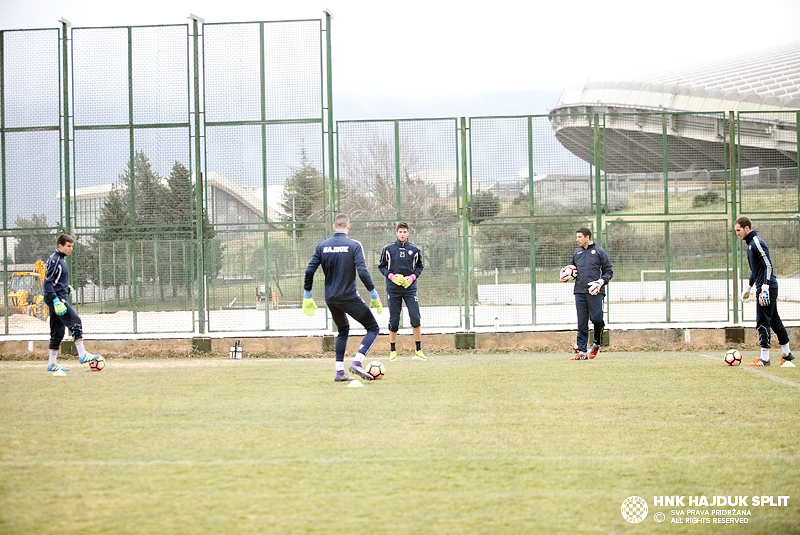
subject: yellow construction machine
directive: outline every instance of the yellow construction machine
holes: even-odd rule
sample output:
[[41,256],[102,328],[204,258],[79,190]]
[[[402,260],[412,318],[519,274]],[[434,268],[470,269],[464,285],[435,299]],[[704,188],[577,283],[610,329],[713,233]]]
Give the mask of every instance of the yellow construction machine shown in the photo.
[[9,279],[8,292],[7,296],[0,296],[0,307],[9,314],[24,314],[46,320],[48,316],[48,308],[44,301],[43,283],[45,276],[45,263],[40,260],[35,263],[33,271],[18,271],[11,273]]

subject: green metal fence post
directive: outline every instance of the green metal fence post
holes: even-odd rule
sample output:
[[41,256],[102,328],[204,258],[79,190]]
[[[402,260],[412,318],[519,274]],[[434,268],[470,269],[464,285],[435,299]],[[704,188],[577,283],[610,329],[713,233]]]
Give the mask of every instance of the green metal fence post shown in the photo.
[[[128,26],[127,31],[128,103],[128,117],[130,172],[130,195],[129,203],[131,216],[130,220],[136,225],[137,220],[136,213],[136,184],[135,151],[133,91],[133,58],[132,27]],[[136,244],[137,238],[143,238],[144,235],[137,232],[132,239],[131,246],[131,259],[133,276],[130,280],[131,286],[132,314],[133,332],[137,334],[138,312],[138,280],[136,267],[139,263],[137,259],[137,249]]]
[[738,287],[740,278],[739,269],[739,265],[737,261],[739,247],[738,238],[732,231],[737,215],[737,175],[735,129],[735,121],[734,112],[730,110],[728,120],[728,162],[730,183],[731,199],[730,210],[731,208],[731,227],[728,233],[732,242],[731,252],[732,280],[733,324],[739,324],[739,317]]
[[[332,64],[332,50],[331,23],[333,19],[333,14],[329,11],[325,10],[326,22],[326,60],[328,119],[328,152],[330,183],[330,201],[326,229],[328,233],[332,228],[335,216],[336,206],[336,185],[334,139],[334,114],[333,91]],[[330,316],[326,307],[326,327],[332,324]],[[333,324],[335,330],[335,324]]]
[[69,82],[68,59],[68,28],[72,27],[69,22],[62,18],[62,76],[63,124],[63,146],[64,162],[63,166],[64,172],[64,190],[65,228],[66,232],[71,234],[72,230],[71,224],[70,199],[70,135],[69,104]]
[[[530,274],[531,296],[531,324],[536,325],[536,290],[537,286],[536,265],[536,259],[535,224],[531,223],[529,227],[530,238],[529,239],[529,248],[530,252],[529,257]],[[535,216],[535,206],[533,176],[534,172],[533,132],[532,117],[528,115],[527,119],[528,171],[528,186],[529,190],[528,194],[529,216]]]
[[599,115],[594,113],[593,143],[594,163],[594,185],[596,214],[595,212],[596,222],[596,244],[605,245],[602,241],[602,200],[601,193],[602,189],[601,184],[601,169],[602,163],[600,153],[601,144],[600,141],[600,132]]
[[[2,228],[6,230],[6,187],[5,128],[5,82],[4,31],[0,31],[0,187],[2,187]],[[3,295],[8,296],[8,241],[6,235],[3,238]],[[4,314],[4,333],[9,334],[8,309]]]
[[194,82],[194,136],[195,194],[196,233],[197,237],[196,241],[197,247],[196,259],[198,286],[198,334],[205,334],[206,294],[204,260],[203,218],[204,210],[204,191],[202,170],[201,145],[200,56],[199,29],[204,20],[193,16],[193,60],[194,70],[193,74]]
[[661,114],[662,130],[662,161],[664,204],[664,214],[669,215],[669,169],[668,146],[667,118],[666,114]]
[[395,165],[395,201],[396,221],[402,220],[401,211],[401,173],[399,127],[399,120],[393,120],[394,128],[394,153],[395,157],[394,161]]
[[[270,251],[268,206],[267,202],[268,180],[267,154],[266,95],[266,79],[264,23],[259,24],[259,42],[260,58],[259,62],[260,90],[261,143],[262,177],[262,186],[264,193],[262,197],[263,217],[263,222],[266,226],[263,235],[264,289],[264,314],[265,328],[269,330],[270,285],[269,270]],[[297,244],[293,242],[293,248]]]
[[670,233],[670,222],[666,221],[664,230],[665,234],[665,290],[666,312],[666,322],[671,323],[671,256]]
[[461,142],[462,150],[461,154],[462,184],[462,193],[464,201],[462,205],[461,217],[462,223],[463,259],[465,280],[464,285],[464,326],[466,330],[471,330],[470,315],[469,309],[470,305],[471,281],[469,256],[470,252],[469,241],[469,194],[467,160],[467,126],[465,117],[461,117]]
[[334,146],[334,125],[332,65],[331,28],[331,22],[334,16],[328,11],[324,11],[326,18],[326,52],[327,74],[328,131],[328,153],[330,182],[329,215],[326,219],[327,225],[327,230],[331,228],[333,224],[334,213],[336,208],[335,201],[335,169]]

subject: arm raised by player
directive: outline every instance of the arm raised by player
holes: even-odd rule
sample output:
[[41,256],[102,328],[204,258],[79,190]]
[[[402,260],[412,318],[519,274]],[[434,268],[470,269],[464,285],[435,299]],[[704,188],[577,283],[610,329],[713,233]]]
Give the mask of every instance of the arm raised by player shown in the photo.
[[321,263],[321,251],[318,245],[306,269],[305,273],[304,286],[304,290],[309,292],[312,290],[313,284],[314,275]]
[[367,291],[372,292],[375,287],[368,270],[366,264],[362,246],[359,242],[356,242],[353,253],[353,260],[359,277],[367,290]]

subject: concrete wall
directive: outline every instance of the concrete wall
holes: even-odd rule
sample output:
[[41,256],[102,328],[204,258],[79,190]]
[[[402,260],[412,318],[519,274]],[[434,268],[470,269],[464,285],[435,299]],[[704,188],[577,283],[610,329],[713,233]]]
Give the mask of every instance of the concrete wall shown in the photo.
[[[189,338],[114,340],[86,340],[87,348],[113,358],[152,358],[198,356],[227,357],[229,349],[236,339],[241,340],[245,358],[260,357],[333,357],[333,352],[324,350],[333,340],[333,335],[308,335],[310,336],[210,338],[211,354],[193,351],[193,340]],[[755,328],[743,328],[745,337],[744,345],[726,341],[726,328],[677,328],[609,329],[609,351],[667,350],[672,351],[722,350],[739,346],[755,350],[758,344]],[[552,331],[474,332],[475,351],[526,351],[571,354],[575,336],[575,330]],[[21,360],[46,358],[48,342],[41,340],[30,342],[22,340],[0,341],[0,360]],[[428,355],[456,351],[456,333],[441,334],[423,334],[423,347]],[[414,344],[412,335],[401,334],[398,338],[398,354],[409,357],[413,354]],[[389,348],[388,335],[381,334],[370,355],[377,357],[388,355]],[[361,335],[350,335],[347,352],[348,357],[354,354],[361,339]],[[796,344],[800,344],[800,327],[788,327],[789,333]],[[70,354],[75,348],[66,342],[62,347],[62,352]],[[773,347],[777,347],[777,342],[773,337]]]

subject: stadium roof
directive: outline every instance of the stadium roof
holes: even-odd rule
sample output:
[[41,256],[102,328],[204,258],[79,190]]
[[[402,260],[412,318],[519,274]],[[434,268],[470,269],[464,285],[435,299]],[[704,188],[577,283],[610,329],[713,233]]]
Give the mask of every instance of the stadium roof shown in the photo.
[[[549,115],[559,142],[582,159],[591,159],[587,113],[609,113],[662,112],[680,114],[671,119],[668,133],[671,153],[676,153],[675,161],[670,161],[670,170],[682,170],[699,167],[724,169],[725,115],[729,112],[765,112],[741,117],[740,142],[742,147],[743,167],[764,166],[795,166],[797,160],[796,113],[789,113],[800,109],[800,42],[721,60],[619,80],[588,82],[581,87],[565,91]],[[608,157],[606,170],[612,172],[660,171],[663,166],[661,155],[647,150],[630,150],[635,146],[660,146],[662,133],[660,121],[651,122],[640,118],[626,120],[621,117],[615,124],[606,124]]]

